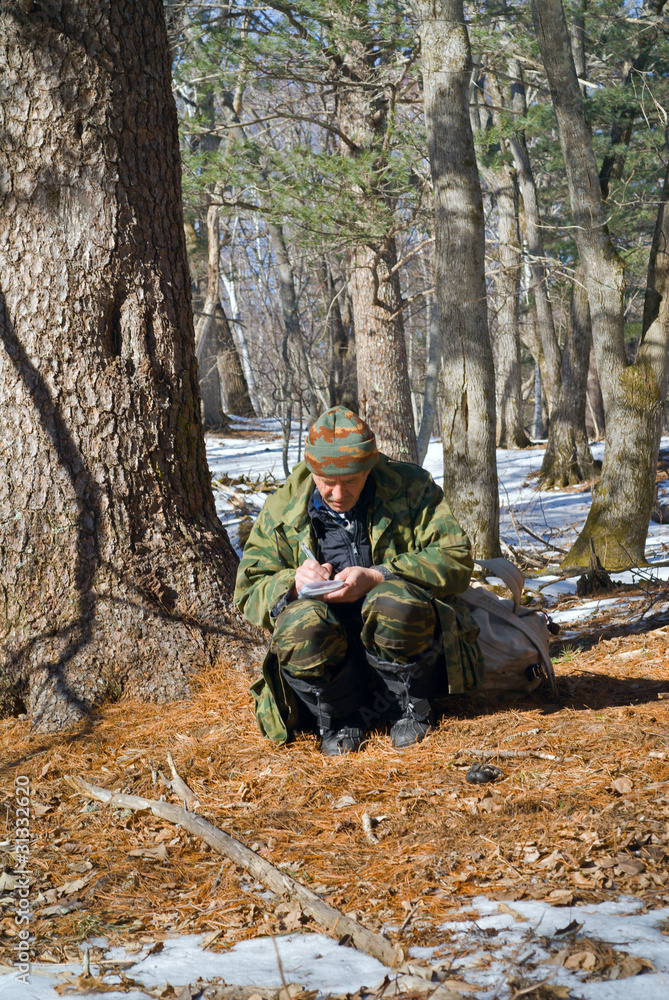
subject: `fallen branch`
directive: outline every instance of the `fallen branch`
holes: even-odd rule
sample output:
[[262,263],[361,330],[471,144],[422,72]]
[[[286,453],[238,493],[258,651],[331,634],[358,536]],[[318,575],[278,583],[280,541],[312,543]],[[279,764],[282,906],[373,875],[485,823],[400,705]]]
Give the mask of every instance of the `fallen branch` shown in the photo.
[[533,757],[552,761],[563,762],[569,762],[576,759],[537,750],[514,750],[510,749],[506,750],[498,749],[500,750],[477,748],[472,749],[464,749],[457,752],[456,757],[466,755],[477,756],[483,758],[497,757],[502,758],[526,758]]
[[116,808],[135,810],[150,810],[155,816],[180,826],[249,872],[277,895],[287,894],[299,903],[304,913],[314,919],[316,923],[338,940],[349,938],[357,948],[391,968],[404,961],[404,951],[399,945],[395,946],[384,936],[371,931],[326,902],[313,892],[277,868],[232,836],[218,828],[199,815],[173,804],[137,796],[118,793],[91,784],[78,776],[65,776],[68,783],[81,794]]

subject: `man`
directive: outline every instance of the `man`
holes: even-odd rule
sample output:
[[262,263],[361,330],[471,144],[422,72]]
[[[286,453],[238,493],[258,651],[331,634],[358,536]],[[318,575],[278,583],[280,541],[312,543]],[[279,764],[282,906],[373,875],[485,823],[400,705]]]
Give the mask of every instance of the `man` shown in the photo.
[[[274,631],[261,677],[253,686],[259,728],[270,739],[283,744],[294,730],[317,724],[322,738],[322,752],[329,755],[358,750],[369,727],[390,721],[393,746],[404,748],[424,738],[432,722],[434,697],[469,690],[483,681],[484,664],[476,640],[477,630],[464,604],[455,597],[467,588],[473,567],[469,543],[429,473],[416,466],[391,460],[378,452],[373,432],[361,418],[341,405],[324,412],[311,427],[305,443],[305,459],[264,506],[248,538],[238,572],[234,599],[247,620]],[[340,583],[339,589],[305,598],[304,590],[331,579]]]

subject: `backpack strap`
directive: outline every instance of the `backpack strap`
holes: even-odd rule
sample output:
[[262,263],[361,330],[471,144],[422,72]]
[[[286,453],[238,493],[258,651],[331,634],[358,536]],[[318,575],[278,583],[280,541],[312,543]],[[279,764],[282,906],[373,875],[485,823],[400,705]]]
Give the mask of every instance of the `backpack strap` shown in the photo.
[[501,579],[507,588],[512,594],[514,606],[514,612],[517,613],[520,606],[525,579],[520,569],[509,560],[501,557],[485,560],[474,560],[477,565],[482,567]]
[[[506,621],[525,634],[537,650],[552,692],[557,695],[557,686],[553,666],[550,658],[545,624],[537,612],[530,612],[522,617],[518,615],[507,606],[495,595],[481,587],[469,587],[465,592],[457,595],[470,606],[480,608]],[[498,560],[488,560],[485,564],[494,563]]]

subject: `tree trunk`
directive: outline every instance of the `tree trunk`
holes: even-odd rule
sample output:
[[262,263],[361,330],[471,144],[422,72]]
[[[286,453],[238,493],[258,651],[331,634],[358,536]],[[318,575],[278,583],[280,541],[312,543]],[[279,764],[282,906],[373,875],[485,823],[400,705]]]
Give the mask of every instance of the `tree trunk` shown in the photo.
[[524,430],[522,414],[520,343],[519,332],[520,248],[518,229],[516,176],[512,167],[505,165],[488,172],[492,195],[497,207],[498,221],[498,268],[494,278],[497,304],[496,427],[496,445],[501,448],[524,448],[530,443]]
[[[536,311],[542,348],[539,364],[542,385],[548,404],[549,417],[547,446],[539,481],[545,489],[555,485],[573,484],[592,478],[594,468],[585,427],[585,413],[580,401],[568,394],[583,382],[584,374],[574,369],[582,357],[578,350],[585,345],[580,332],[587,328],[588,343],[591,339],[589,315],[571,326],[569,336],[577,335],[577,341],[571,340],[562,354],[559,349],[548,291],[538,198],[524,133],[520,131],[511,138],[510,145],[519,175],[524,207],[525,224]],[[514,81],[512,86],[514,110],[520,114],[527,112],[521,62],[512,58],[509,62],[509,72]],[[573,22],[572,45],[582,42],[582,25],[576,17]],[[577,50],[583,54],[583,72],[586,71],[582,46]],[[535,438],[538,427],[535,413]],[[562,383],[565,376],[567,380],[567,387]],[[537,398],[537,411],[541,404]]]
[[402,461],[417,463],[418,459],[409,386],[407,359],[398,272],[392,270],[397,262],[394,238],[388,238],[374,249],[368,246],[357,247],[352,254],[351,291],[355,327],[359,414],[375,431],[379,449],[390,457]]
[[[584,528],[564,561],[567,566],[585,565],[588,560],[591,541],[605,567],[643,563],[649,515],[652,507],[662,408],[667,379],[667,343],[669,324],[654,321],[635,365],[628,365],[625,353],[623,311],[624,269],[609,237],[594,154],[573,63],[561,0],[532,0],[532,13],[558,123],[574,222],[574,235],[586,276],[595,351],[606,415],[607,441],[602,475]],[[664,320],[667,272],[661,238],[666,238],[663,205],[659,214],[653,254],[660,263],[659,271],[653,274],[660,287],[660,316]]]
[[583,283],[583,273],[579,267],[576,272],[572,286],[572,295],[570,321],[562,357],[562,372],[560,390],[550,426],[547,446],[540,474],[542,487],[546,488],[571,486],[595,478],[595,465],[585,431],[586,387],[590,347],[592,342],[590,315],[587,292]]
[[417,463],[417,450],[409,378],[395,236],[390,232],[394,199],[384,189],[384,175],[389,166],[385,149],[387,134],[388,81],[376,41],[370,41],[369,27],[362,12],[359,22],[360,38],[347,38],[344,55],[334,72],[336,80],[339,124],[356,146],[353,150],[347,146],[344,155],[360,157],[364,154],[369,165],[364,165],[354,187],[359,204],[363,227],[359,240],[350,253],[350,293],[355,335],[358,411],[375,431],[380,450],[394,459]]
[[284,381],[284,392],[286,401],[295,402],[301,394],[308,412],[315,418],[320,408],[318,400],[311,387],[313,384],[308,357],[305,350],[302,336],[293,268],[288,254],[283,227],[276,223],[269,221],[268,225],[274,258],[279,278],[279,284],[283,330],[282,358],[285,366]]
[[0,152],[0,275],[0,334],[5,349],[0,353],[0,626],[4,708],[23,704],[37,729],[48,730],[70,725],[107,695],[123,692],[152,699],[186,697],[192,672],[237,637],[250,635],[231,603],[237,561],[215,513],[200,421],[189,280],[181,206],[177,124],[161,0],[83,1],[77,4],[36,5],[26,14],[17,3],[0,11],[0,72],[6,82],[0,101],[5,130]]
[[597,372],[593,345],[591,343],[586,391],[586,432],[589,438],[596,440],[602,440],[605,436],[605,417],[601,389]]
[[426,456],[435,421],[437,398],[441,367],[442,343],[437,304],[436,300],[432,298],[429,305],[429,320],[427,338],[427,354],[423,404],[420,427],[417,439],[418,463],[423,466]]
[[343,322],[341,309],[339,301],[341,295],[337,291],[331,266],[327,257],[323,257],[321,268],[326,314],[326,324],[328,335],[328,342],[331,361],[328,387],[329,399],[329,407],[342,404],[347,391],[346,373],[349,350],[349,342]]
[[219,380],[221,403],[224,412],[248,418],[252,418],[256,416],[250,397],[247,381],[228,321],[219,300],[216,311],[216,344],[215,353]]
[[[548,293],[540,212],[535,182],[524,133],[520,130],[510,137],[509,144],[518,176],[520,190],[523,202],[525,235],[527,243],[527,252],[532,280],[530,292],[534,299],[543,360],[540,364],[543,389],[548,402],[549,414],[557,403],[559,391],[561,370],[561,357],[554,325],[553,315]],[[527,110],[521,63],[516,59],[509,59],[509,73],[512,78],[512,108],[518,114],[526,114]]]
[[468,108],[471,55],[461,0],[413,0],[420,24],[426,119],[435,208],[435,281],[443,348],[444,419],[442,432],[444,453],[444,489],[455,514],[469,536],[478,556],[486,558],[499,554],[499,507],[495,447],[495,389],[493,359],[488,329],[484,267],[484,223],[481,193]]
[[[235,347],[241,363],[253,410],[256,416],[263,417],[264,413],[256,382],[254,368],[251,362],[251,355],[243,326],[241,322],[236,291],[236,284],[233,274],[228,275],[221,271],[220,282],[228,297],[230,305],[230,320],[229,324]],[[223,301],[221,301],[221,308],[226,315]],[[222,296],[218,296],[220,301]]]
[[197,325],[195,337],[202,404],[202,417],[205,428],[220,428],[225,421],[225,411],[250,418],[255,415],[240,360],[219,297],[220,274],[219,251],[219,230],[218,205],[211,204],[207,213],[208,263],[206,295],[201,317]]

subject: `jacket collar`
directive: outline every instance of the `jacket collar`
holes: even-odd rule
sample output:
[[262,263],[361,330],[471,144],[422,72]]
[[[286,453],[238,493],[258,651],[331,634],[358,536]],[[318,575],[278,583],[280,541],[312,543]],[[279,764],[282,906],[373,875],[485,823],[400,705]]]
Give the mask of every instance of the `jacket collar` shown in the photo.
[[[385,455],[380,454],[378,463],[371,472],[375,482],[375,491],[370,536],[373,552],[379,540],[392,525],[393,521],[392,508],[393,500],[402,491],[403,483],[402,478]],[[292,494],[282,513],[281,520],[284,526],[298,530],[302,534],[307,534],[309,529],[308,516],[308,504],[314,489],[313,478],[305,463],[301,462],[295,467],[287,483],[291,488]]]

